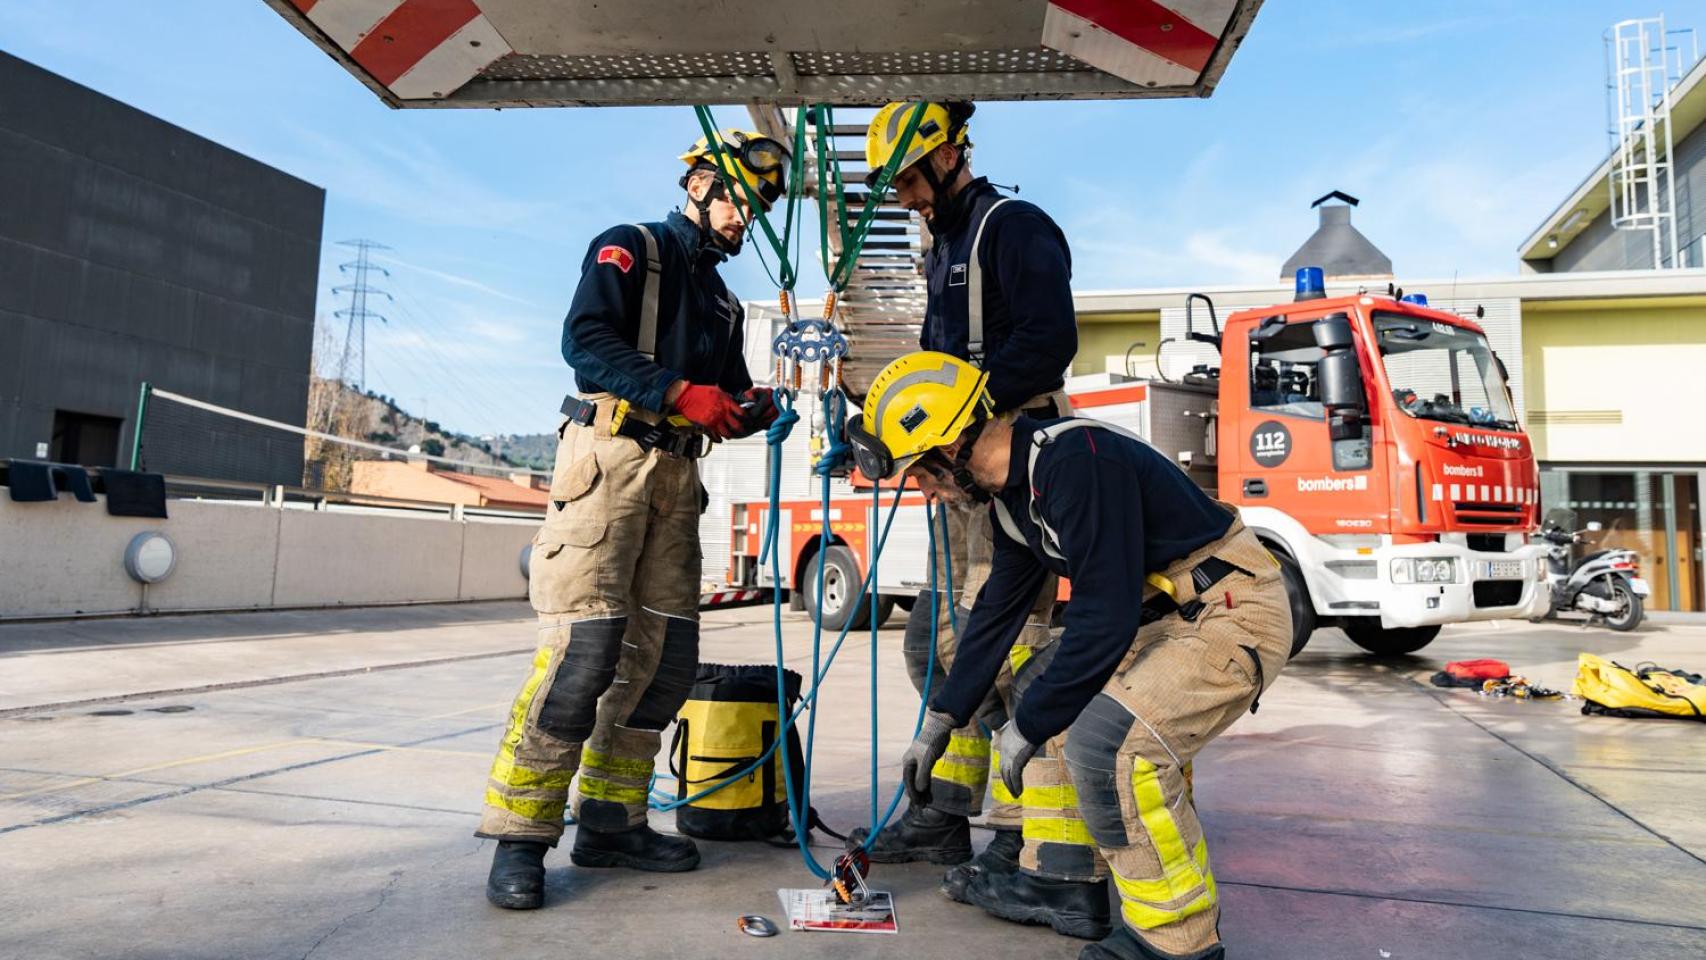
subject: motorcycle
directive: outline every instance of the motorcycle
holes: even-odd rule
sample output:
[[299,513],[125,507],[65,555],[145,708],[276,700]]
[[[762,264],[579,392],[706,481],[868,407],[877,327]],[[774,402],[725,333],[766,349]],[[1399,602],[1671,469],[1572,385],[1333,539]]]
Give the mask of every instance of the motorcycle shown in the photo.
[[1649,585],[1639,576],[1638,559],[1633,550],[1603,549],[1587,553],[1579,561],[1571,562],[1572,546],[1584,542],[1581,534],[1600,531],[1601,524],[1591,521],[1584,530],[1572,532],[1573,516],[1567,524],[1549,516],[1540,537],[1548,546],[1548,580],[1552,603],[1550,617],[1562,612],[1586,613],[1588,624],[1600,622],[1614,630],[1625,632],[1638,628],[1644,616],[1644,598],[1650,595]]

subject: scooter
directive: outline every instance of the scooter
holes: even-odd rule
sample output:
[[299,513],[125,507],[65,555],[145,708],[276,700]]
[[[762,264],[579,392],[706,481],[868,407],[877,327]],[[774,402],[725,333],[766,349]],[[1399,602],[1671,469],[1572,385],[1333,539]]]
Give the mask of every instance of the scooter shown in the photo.
[[1601,550],[1588,553],[1571,566],[1571,546],[1582,542],[1582,533],[1599,531],[1599,522],[1590,522],[1586,530],[1573,532],[1549,522],[1540,536],[1548,545],[1548,580],[1552,603],[1550,617],[1562,612],[1586,613],[1588,618],[1584,625],[1601,623],[1614,630],[1625,632],[1638,628],[1644,616],[1643,599],[1650,594],[1649,586],[1639,575],[1637,555],[1631,550]]

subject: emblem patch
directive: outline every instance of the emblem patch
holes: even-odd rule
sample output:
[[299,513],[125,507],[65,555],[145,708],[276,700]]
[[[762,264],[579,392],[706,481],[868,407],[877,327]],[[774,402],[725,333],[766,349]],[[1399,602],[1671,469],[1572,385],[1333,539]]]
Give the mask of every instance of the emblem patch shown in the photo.
[[603,264],[607,263],[617,266],[623,273],[627,273],[634,264],[634,256],[628,250],[616,245],[607,245],[599,250],[596,259],[596,263]]

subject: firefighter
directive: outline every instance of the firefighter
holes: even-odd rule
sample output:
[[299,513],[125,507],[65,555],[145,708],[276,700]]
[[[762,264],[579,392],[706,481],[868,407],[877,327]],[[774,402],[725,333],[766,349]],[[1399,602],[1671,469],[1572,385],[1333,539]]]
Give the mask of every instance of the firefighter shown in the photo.
[[[1070,254],[1064,235],[1047,214],[1031,203],[1001,196],[987,179],[972,176],[967,123],[974,109],[970,103],[889,103],[872,119],[867,135],[868,185],[902,145],[907,127],[916,115],[918,123],[897,164],[893,186],[902,205],[921,214],[933,239],[925,262],[929,293],[919,346],[968,360],[988,373],[988,389],[996,410],[1046,418],[1062,416],[1070,410],[1061,387],[1078,345],[1070,282]],[[980,871],[1012,872],[1018,868],[1023,846],[1020,802],[997,783],[989,823],[996,830],[993,841],[971,862],[969,818],[981,813],[991,761],[990,730],[1005,721],[1011,668],[1002,667],[986,704],[951,737],[947,754],[937,766],[930,805],[914,804],[875,840],[868,852],[878,862],[928,861],[962,865],[949,871],[942,890],[963,903],[970,878]],[[989,574],[993,534],[987,512],[956,504],[947,508],[948,557],[960,598],[948,597],[938,605],[938,674],[956,659],[955,619],[964,624],[966,610]],[[1031,595],[1032,605],[1012,660],[1015,664],[1047,646],[1056,586],[1048,575]],[[926,592],[912,605],[903,648],[910,676],[921,692],[928,665],[932,606]],[[1041,846],[1076,845],[1068,838],[1053,839],[1033,836],[1026,861],[1044,852],[1047,865],[1085,859],[1087,843],[1062,856]],[[1050,874],[1064,881],[1090,881],[1081,871]],[[1086,900],[1107,895],[1092,886],[1082,890]],[[936,582],[946,584],[949,563],[942,564]]]
[[[991,571],[970,612],[956,658],[902,763],[902,778],[916,795],[932,789],[930,769],[950,748],[952,733],[974,717],[1029,614],[1036,587],[1052,573],[1073,582],[1062,638],[1019,668],[1015,709],[996,737],[998,777],[1011,792],[1054,794],[1059,812],[1051,822],[1026,818],[1025,829],[1088,837],[1098,850],[1094,870],[1111,877],[1120,899],[1122,925],[1105,938],[1082,949],[1080,960],[1207,960],[1225,957],[1217,936],[1218,902],[1204,836],[1184,771],[1197,752],[1256,702],[1288,659],[1291,613],[1277,564],[1230,507],[1206,496],[1177,466],[1134,435],[1095,420],[996,416],[984,373],[954,356],[921,351],[901,358],[880,372],[848,432],[863,473],[888,477],[903,469],[930,497],[950,501],[987,501],[997,527]],[[980,872],[970,883],[970,898],[999,916],[1024,922],[1095,919],[1068,915],[1055,898],[1058,887],[1026,865],[1015,876]],[[1036,766],[1044,752],[1062,758],[1065,776]]]
[[[570,783],[579,770],[571,861],[578,866],[677,872],[697,867],[700,853],[688,838],[659,834],[646,824],[649,784],[662,730],[673,720],[694,681],[698,665],[700,557],[698,520],[705,501],[696,463],[714,441],[748,435],[771,422],[777,413],[767,388],[754,388],[743,357],[743,309],[718,276],[717,266],[740,250],[750,212],[738,183],[733,197],[718,172],[718,152],[703,138],[684,154],[686,205],[660,222],[616,226],[592,240],[563,330],[563,355],[574,371],[579,396],[566,397],[546,520],[533,541],[529,598],[539,617],[539,644],[490,772],[479,836],[498,840],[487,888],[488,900],[500,907],[531,910],[543,904],[544,856],[561,838]],[[722,171],[752,188],[766,209],[783,193],[787,153],[781,144],[754,132],[720,131]]]

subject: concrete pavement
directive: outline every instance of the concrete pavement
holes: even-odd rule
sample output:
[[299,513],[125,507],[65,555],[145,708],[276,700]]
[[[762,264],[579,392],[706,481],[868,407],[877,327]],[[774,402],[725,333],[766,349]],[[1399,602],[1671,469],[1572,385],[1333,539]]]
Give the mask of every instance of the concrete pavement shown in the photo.
[[[525,671],[534,629],[525,604],[469,605],[0,625],[0,956],[168,958],[592,956],[1074,957],[1079,943],[987,918],[934,893],[940,867],[878,867],[873,885],[896,893],[902,933],[892,937],[788,933],[758,941],[735,931],[742,912],[780,917],[775,888],[814,885],[794,851],[755,844],[703,844],[704,867],[683,876],[580,870],[553,853],[547,909],[520,915],[491,909],[480,894],[491,845],[472,837],[483,780],[508,702]],[[1498,655],[1541,684],[1567,686],[1578,650],[1702,669],[1706,664],[1706,627],[1665,624],[1627,635],[1566,625],[1454,627],[1418,657],[1374,663],[1333,631],[1322,631],[1261,702],[1197,761],[1196,790],[1223,899],[1223,934],[1235,959],[1706,956],[1706,821],[1697,814],[1706,779],[1706,733],[1698,724],[1581,717],[1576,703],[1523,703],[1428,687],[1424,678],[1447,659]],[[822,694],[814,800],[832,826],[854,826],[869,818],[869,634],[851,636]],[[878,641],[882,799],[888,799],[918,705],[901,664],[898,618]],[[706,661],[765,662],[773,656],[768,607],[708,615],[703,654]],[[798,670],[809,654],[802,617],[788,615],[789,661]]]

